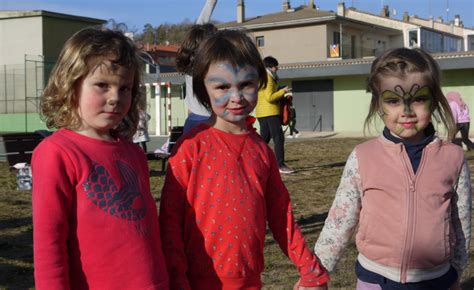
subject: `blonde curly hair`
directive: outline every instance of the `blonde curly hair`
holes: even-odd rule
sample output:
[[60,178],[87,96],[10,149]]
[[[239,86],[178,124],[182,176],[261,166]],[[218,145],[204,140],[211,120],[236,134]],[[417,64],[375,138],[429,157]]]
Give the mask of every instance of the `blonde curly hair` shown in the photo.
[[41,100],[41,117],[49,128],[67,128],[73,130],[79,129],[82,123],[78,111],[78,97],[76,90],[82,79],[105,61],[109,61],[113,64],[122,66],[133,72],[134,78],[132,90],[132,99],[131,106],[126,116],[118,126],[110,131],[113,136],[131,139],[136,131],[139,119],[139,105],[143,96],[140,86],[143,72],[143,62],[140,56],[140,51],[133,42],[121,32],[100,28],[86,28],[76,33],[67,40],[53,69]]

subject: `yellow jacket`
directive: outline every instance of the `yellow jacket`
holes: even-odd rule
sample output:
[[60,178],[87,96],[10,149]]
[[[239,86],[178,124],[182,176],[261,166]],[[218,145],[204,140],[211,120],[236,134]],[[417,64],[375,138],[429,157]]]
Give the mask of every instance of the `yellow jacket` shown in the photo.
[[270,73],[267,73],[267,85],[265,88],[261,88],[258,92],[258,98],[256,108],[256,117],[259,118],[279,115],[279,100],[283,98],[285,93],[284,89],[277,90],[277,84]]

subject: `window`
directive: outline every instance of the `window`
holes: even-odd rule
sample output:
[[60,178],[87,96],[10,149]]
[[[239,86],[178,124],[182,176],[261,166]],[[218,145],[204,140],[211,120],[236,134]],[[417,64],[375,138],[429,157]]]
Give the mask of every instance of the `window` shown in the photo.
[[468,49],[469,51],[474,50],[474,35],[468,35]]
[[433,31],[422,29],[421,32],[421,48],[422,48],[432,53],[449,52],[453,52],[462,51],[463,47],[462,38],[449,35]]
[[340,36],[340,32],[333,32],[333,44],[340,44],[341,37]]
[[419,47],[418,34],[418,30],[412,30],[408,32],[409,46],[410,47]]
[[256,43],[257,47],[264,47],[264,36],[260,36],[256,37]]

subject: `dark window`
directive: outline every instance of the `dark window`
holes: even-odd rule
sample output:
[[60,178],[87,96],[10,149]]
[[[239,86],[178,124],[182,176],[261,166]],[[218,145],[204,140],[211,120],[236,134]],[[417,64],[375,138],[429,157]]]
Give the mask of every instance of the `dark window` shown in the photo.
[[256,43],[257,47],[264,47],[264,36],[260,36],[256,37]]
[[409,47],[419,47],[418,35],[418,31],[416,30],[411,30],[408,35],[409,39]]
[[333,44],[340,44],[341,37],[340,36],[340,32],[333,32]]

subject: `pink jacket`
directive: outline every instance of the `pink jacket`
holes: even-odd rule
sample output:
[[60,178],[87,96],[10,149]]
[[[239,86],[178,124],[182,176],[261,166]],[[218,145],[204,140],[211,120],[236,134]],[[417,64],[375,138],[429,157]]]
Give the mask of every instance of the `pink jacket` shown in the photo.
[[462,106],[457,103],[458,102],[450,101],[449,104],[450,105],[453,116],[454,119],[457,124],[465,123],[469,123],[470,122],[469,109],[467,105]]
[[364,268],[398,282],[417,282],[436,278],[444,274],[452,264],[460,274],[466,265],[470,239],[471,193],[469,173],[462,150],[459,146],[436,139],[424,148],[423,155],[417,173],[414,174],[409,158],[402,144],[395,144],[381,137],[357,146],[349,158],[334,202],[315,248],[316,253],[325,267],[331,271],[335,266],[357,225],[356,245],[360,253],[358,259]]

